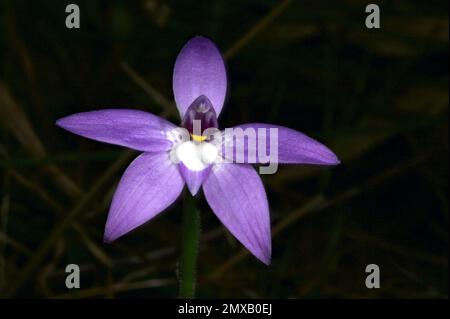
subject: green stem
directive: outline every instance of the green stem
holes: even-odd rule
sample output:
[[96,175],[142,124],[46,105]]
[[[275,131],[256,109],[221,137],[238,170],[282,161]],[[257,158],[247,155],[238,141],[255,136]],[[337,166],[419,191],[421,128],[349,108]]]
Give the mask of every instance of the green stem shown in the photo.
[[200,219],[199,212],[195,204],[195,199],[190,193],[186,192],[184,196],[182,242],[182,251],[179,276],[179,298],[194,298],[195,293],[196,275],[200,229]]

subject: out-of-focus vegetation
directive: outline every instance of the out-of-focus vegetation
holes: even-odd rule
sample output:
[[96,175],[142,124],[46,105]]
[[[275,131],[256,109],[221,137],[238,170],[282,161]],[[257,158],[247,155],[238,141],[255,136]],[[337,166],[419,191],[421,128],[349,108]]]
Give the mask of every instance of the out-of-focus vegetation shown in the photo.
[[[181,237],[181,206],[179,202],[159,217],[111,245],[102,244],[102,234],[110,201],[118,180],[135,153],[72,135],[54,126],[55,119],[74,113],[108,107],[143,109],[179,122],[172,100],[171,81],[173,63],[179,50],[190,37],[199,34],[212,38],[224,52],[229,70],[230,96],[220,120],[222,128],[245,122],[269,122],[295,128],[329,145],[341,157],[342,165],[331,169],[300,166],[282,166],[276,175],[263,176],[270,200],[273,236],[273,261],[270,267],[263,266],[226,232],[200,195],[202,235],[198,274],[198,297],[319,298],[448,298],[448,152],[448,1],[377,1],[381,9],[381,28],[369,30],[364,26],[366,1],[278,1],[274,0],[222,1],[75,1],[81,8],[81,30],[65,29],[65,1],[1,1],[0,6],[0,293],[9,297],[174,297],[177,291],[176,273]],[[82,289],[70,291],[64,286],[66,264],[80,264]],[[381,267],[381,289],[365,288],[365,265],[373,263]]]

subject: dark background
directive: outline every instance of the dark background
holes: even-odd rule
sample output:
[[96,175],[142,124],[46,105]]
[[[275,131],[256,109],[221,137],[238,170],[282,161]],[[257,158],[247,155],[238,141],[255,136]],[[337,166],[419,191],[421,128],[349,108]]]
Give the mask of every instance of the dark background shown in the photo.
[[[112,244],[103,244],[102,237],[110,200],[118,180],[135,153],[72,135],[54,126],[55,119],[74,113],[110,107],[143,109],[179,123],[171,89],[172,68],[177,54],[188,39],[198,34],[210,37],[226,55],[231,94],[219,120],[222,128],[246,122],[268,122],[295,128],[325,143],[337,153],[343,163],[337,167],[282,166],[277,174],[263,176],[270,202],[273,238],[273,264],[268,268],[246,252],[221,225],[199,194],[202,226],[198,272],[199,281],[197,293],[198,297],[300,298],[448,298],[448,128],[448,1],[377,1],[381,9],[381,29],[365,28],[367,1],[277,1],[273,0],[173,1],[72,1],[81,7],[81,30],[65,28],[67,1],[0,1],[0,294],[5,297],[176,297],[177,289],[176,273],[181,239],[181,201],[149,223]],[[81,266],[81,289],[69,291],[64,285],[66,264],[75,263]],[[381,289],[365,288],[365,266],[374,262],[381,268]]]

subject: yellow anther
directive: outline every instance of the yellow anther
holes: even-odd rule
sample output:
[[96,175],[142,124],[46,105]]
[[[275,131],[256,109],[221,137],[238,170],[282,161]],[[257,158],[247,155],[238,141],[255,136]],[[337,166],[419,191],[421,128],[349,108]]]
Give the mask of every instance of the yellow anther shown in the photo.
[[193,140],[198,142],[202,142],[206,140],[207,138],[207,136],[197,135],[191,134]]

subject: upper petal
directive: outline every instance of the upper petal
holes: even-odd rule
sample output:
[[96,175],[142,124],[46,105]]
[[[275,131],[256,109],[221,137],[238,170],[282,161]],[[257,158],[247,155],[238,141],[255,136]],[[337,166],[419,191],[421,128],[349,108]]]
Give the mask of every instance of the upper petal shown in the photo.
[[74,114],[57,120],[56,124],[61,127],[71,132],[94,140],[119,145],[142,151],[154,152],[167,150],[171,147],[172,143],[167,137],[168,132],[177,127],[163,118],[143,111],[124,109],[106,109]]
[[106,242],[112,241],[123,235],[146,222],[165,209],[179,197],[184,185],[184,181],[179,172],[175,164],[171,162],[167,153],[144,153],[136,158],[129,166],[122,177],[113,198],[106,225],[104,238]]
[[213,211],[221,221],[236,238],[253,254],[259,259],[266,264],[270,264],[271,250],[271,241],[269,209],[265,190],[260,178],[251,165],[241,164],[219,164],[214,165],[208,177],[203,184],[203,188],[206,199]]
[[263,163],[272,162],[277,163],[300,164],[333,165],[339,164],[340,162],[336,155],[326,146],[302,133],[292,129],[272,124],[250,123],[237,126],[230,129],[230,134],[225,130],[222,136],[223,142],[221,149],[222,156],[234,162],[243,163]]
[[211,102],[218,116],[225,101],[227,86],[226,68],[223,59],[219,50],[212,41],[204,37],[198,36],[188,41],[182,49],[177,58],[175,63],[173,77],[173,89],[176,103],[182,119],[185,112],[195,99],[204,94]]

